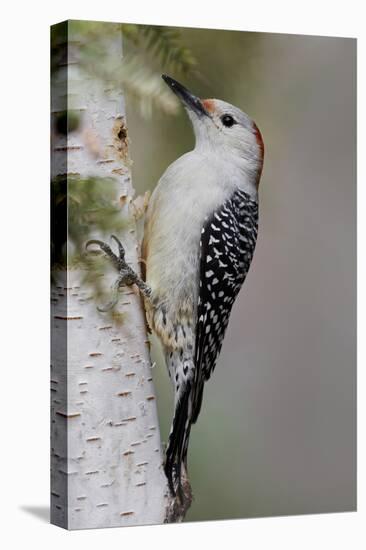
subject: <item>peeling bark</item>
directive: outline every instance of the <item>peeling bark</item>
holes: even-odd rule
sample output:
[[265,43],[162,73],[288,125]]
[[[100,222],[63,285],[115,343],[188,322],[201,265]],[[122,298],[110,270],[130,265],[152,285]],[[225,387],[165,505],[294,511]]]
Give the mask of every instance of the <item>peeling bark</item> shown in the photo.
[[[127,287],[122,290],[121,297],[112,317],[98,311],[91,286],[85,283],[83,270],[68,265],[66,270],[54,270],[51,294],[52,355],[51,378],[51,523],[71,529],[151,524],[182,520],[186,511],[171,499],[162,466],[163,459],[145,318],[140,296]],[[78,62],[79,37],[73,35],[73,22],[62,23],[65,35],[65,57],[52,81],[52,176],[111,177],[118,181],[117,197],[132,197],[134,192],[131,181],[124,99],[121,91],[108,90],[103,83],[89,77],[81,71]],[[134,221],[128,213],[128,201],[120,200],[121,215],[129,219],[127,229],[119,235],[125,247],[127,261],[137,271],[139,250]],[[58,132],[56,122],[57,113],[72,110],[80,114],[80,123],[76,130],[63,135]],[[122,60],[122,46],[120,34],[109,36],[110,55]],[[108,286],[114,281],[116,274],[106,261],[103,285]],[[97,233],[90,238],[102,238]]]

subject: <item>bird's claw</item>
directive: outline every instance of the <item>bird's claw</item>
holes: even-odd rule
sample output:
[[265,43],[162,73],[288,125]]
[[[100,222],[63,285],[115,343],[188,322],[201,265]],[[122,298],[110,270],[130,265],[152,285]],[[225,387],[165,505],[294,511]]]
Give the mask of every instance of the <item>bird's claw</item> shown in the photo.
[[116,241],[118,247],[119,255],[117,256],[112,250],[110,246],[106,243],[98,239],[92,239],[88,241],[85,245],[87,251],[90,245],[97,245],[111,260],[114,265],[119,271],[126,266],[128,267],[125,261],[125,249],[120,241],[115,235],[111,235],[111,238]]
[[119,259],[120,261],[124,261],[125,257],[125,250],[121,242],[115,235],[111,235],[111,239],[113,239],[117,244],[119,252]]
[[112,299],[104,306],[98,306],[97,309],[101,312],[106,312],[112,309],[118,303],[118,294],[119,288],[125,285],[130,286],[135,283],[146,296],[149,296],[151,292],[150,288],[145,284],[130,266],[126,263],[125,256],[125,250],[120,240],[115,235],[111,235],[111,239],[115,241],[118,247],[118,255],[116,255],[108,244],[98,239],[92,239],[88,241],[85,246],[87,251],[90,245],[97,245],[110,259],[112,263],[119,273],[118,277],[112,286]]

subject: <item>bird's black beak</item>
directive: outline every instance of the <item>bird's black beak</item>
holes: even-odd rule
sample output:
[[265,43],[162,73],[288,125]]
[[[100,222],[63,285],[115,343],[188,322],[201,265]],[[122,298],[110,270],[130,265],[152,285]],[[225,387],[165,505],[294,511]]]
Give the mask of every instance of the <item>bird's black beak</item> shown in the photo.
[[181,84],[172,78],[164,74],[163,73],[162,78],[175,94],[179,97],[182,102],[186,107],[194,112],[199,116],[208,116],[209,114],[205,108],[202,102],[199,98],[195,96],[187,89]]

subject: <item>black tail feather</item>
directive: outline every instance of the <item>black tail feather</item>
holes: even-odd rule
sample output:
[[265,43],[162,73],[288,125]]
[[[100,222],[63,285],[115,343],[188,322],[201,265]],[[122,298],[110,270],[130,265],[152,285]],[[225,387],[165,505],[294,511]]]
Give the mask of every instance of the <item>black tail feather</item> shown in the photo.
[[191,413],[190,408],[191,384],[188,382],[176,406],[171,433],[169,437],[169,441],[166,453],[166,458],[164,470],[166,475],[171,493],[175,496],[177,492],[179,497],[182,501],[182,485],[181,480],[182,468],[182,464],[186,462],[186,458],[191,424],[191,420],[189,417]]
[[196,423],[198,417],[200,412],[203,398],[203,394],[204,384],[203,382],[200,382],[193,401],[192,414],[192,421],[191,419],[192,424]]

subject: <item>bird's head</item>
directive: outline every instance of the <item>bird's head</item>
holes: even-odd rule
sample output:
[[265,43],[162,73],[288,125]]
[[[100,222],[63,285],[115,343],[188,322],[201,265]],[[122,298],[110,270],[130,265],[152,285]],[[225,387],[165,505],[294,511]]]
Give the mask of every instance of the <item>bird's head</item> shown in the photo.
[[205,151],[211,151],[217,156],[221,156],[226,159],[237,164],[254,177],[256,185],[258,186],[263,164],[264,146],[260,131],[252,119],[237,107],[218,99],[201,99],[195,96],[181,84],[167,75],[161,76],[167,84],[180,99],[186,109],[193,126],[196,140],[196,147]]

